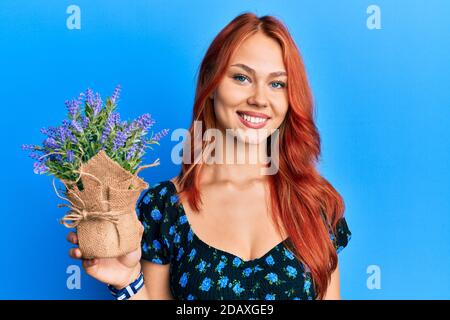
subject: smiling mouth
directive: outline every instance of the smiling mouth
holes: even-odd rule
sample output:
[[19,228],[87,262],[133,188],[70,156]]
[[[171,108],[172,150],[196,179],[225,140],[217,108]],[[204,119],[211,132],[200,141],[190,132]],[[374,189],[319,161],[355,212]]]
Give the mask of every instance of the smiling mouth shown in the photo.
[[243,124],[248,127],[253,128],[263,128],[270,118],[271,117],[263,117],[251,116],[243,112],[238,111],[236,112],[240,119]]
[[237,110],[237,114],[243,119],[254,124],[257,124],[265,122],[271,118],[267,116],[261,117],[250,115],[244,112],[238,111]]

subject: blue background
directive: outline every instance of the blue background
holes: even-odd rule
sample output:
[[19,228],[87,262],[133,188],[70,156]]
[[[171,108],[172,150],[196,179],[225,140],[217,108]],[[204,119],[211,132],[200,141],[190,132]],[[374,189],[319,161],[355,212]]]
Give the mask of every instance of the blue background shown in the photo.
[[[0,299],[111,299],[105,286],[82,272],[81,289],[69,290],[66,285],[68,265],[79,264],[68,256],[70,245],[65,239],[68,230],[56,222],[65,211],[55,207],[59,202],[51,185],[51,177],[35,175],[32,171],[32,161],[20,147],[22,143],[40,144],[44,136],[38,131],[41,127],[59,124],[66,114],[64,101],[91,87],[106,97],[120,83],[123,89],[118,109],[124,118],[134,118],[149,111],[157,121],[155,129],[188,128],[190,121],[198,66],[213,37],[235,16],[245,11],[275,15],[286,23],[302,52],[317,107],[317,124],[324,144],[320,171],[344,197],[346,204],[346,217],[353,236],[348,246],[340,253],[342,298],[350,299],[450,299],[450,237],[449,139],[450,133],[450,36],[450,2],[442,0],[313,1],[161,1],[55,1],[1,0],[0,5],[0,90],[2,118],[1,133],[3,149],[1,160],[3,181],[1,185],[0,278]],[[180,168],[170,161],[170,150],[177,143],[168,137],[146,159],[147,164],[159,156],[162,165],[156,170],[148,169],[140,175],[151,183],[176,176]],[[70,30],[66,27],[67,7],[72,4],[81,7],[81,30]],[[373,3],[381,8],[381,30],[368,30],[366,8]],[[370,290],[367,286],[367,268],[372,265],[380,266],[382,288]]]

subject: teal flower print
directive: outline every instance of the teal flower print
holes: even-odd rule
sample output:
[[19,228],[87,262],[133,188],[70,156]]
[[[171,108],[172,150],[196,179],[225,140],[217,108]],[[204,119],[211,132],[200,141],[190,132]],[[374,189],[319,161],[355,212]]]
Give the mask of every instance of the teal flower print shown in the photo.
[[256,265],[253,270],[254,273],[258,272],[256,271],[261,271],[265,269],[262,268],[258,266],[260,265]]
[[242,274],[246,277],[247,277],[251,274],[252,270],[252,268],[248,267],[245,269],[244,269]]
[[266,300],[275,300],[275,294],[266,294],[265,299]]
[[159,241],[155,239],[154,241],[153,239],[153,243],[152,245],[155,250],[159,250],[161,249],[161,245]]
[[184,216],[180,216],[179,220],[179,224],[181,225],[187,223],[187,219],[186,215],[182,215]]
[[176,203],[178,201],[179,197],[177,195],[173,195],[170,197],[170,201],[172,205]]
[[244,290],[245,292],[245,289],[241,287],[241,285],[239,281],[236,281],[233,287],[233,292],[235,292],[235,294],[239,296]]
[[177,261],[179,261],[184,253],[184,250],[182,246],[180,249],[179,247],[177,258],[176,257]]
[[270,272],[272,273],[268,273],[265,277],[265,279],[269,281],[270,284],[276,283],[278,281],[278,277],[277,274]]
[[191,262],[195,256],[196,254],[196,249],[194,248],[190,251],[189,256],[189,262]]
[[285,268],[285,270],[287,275],[291,278],[295,278],[297,275],[297,269],[289,265]]
[[151,215],[152,219],[156,221],[159,221],[162,217],[162,216],[159,210],[158,209],[154,209],[153,211],[152,209]]
[[199,270],[202,273],[206,272],[206,268],[207,264],[202,258],[201,261],[199,264],[197,264],[195,268]]
[[221,276],[218,282],[218,284],[220,287],[221,288],[225,288],[227,286],[229,278],[228,280],[228,277],[224,276]]
[[165,237],[162,237],[165,239],[163,240],[165,244],[168,248],[170,248],[170,244],[169,240]]
[[[217,300],[237,299],[256,300],[292,300],[315,299],[314,282],[309,268],[296,259],[294,251],[282,246],[277,247],[262,258],[249,263],[235,255],[203,246],[196,242],[196,235],[190,226],[188,219],[182,207],[176,204],[180,199],[176,194],[175,189],[169,184],[162,184],[158,188],[145,194],[137,212],[145,232],[141,246],[143,257],[155,263],[160,264],[170,262],[172,266],[171,288],[175,299],[197,300],[206,298]],[[338,252],[345,246],[346,240],[351,236],[347,229],[343,231],[338,229],[331,237]]]
[[223,268],[225,267],[226,263],[224,261],[220,261],[216,267],[215,270],[216,272],[221,273]]
[[285,256],[291,260],[293,260],[295,257],[292,252],[288,250],[285,248],[284,250]]
[[153,258],[152,261],[153,262],[158,264],[162,264],[162,261],[158,258]]
[[304,283],[304,290],[309,293],[309,290],[311,286],[311,281],[308,279],[306,279]]
[[145,195],[143,199],[142,198],[143,203],[148,204],[150,202],[151,198],[152,198],[150,194],[146,194],[148,195]]
[[193,234],[192,230],[189,230],[188,234],[188,238],[187,236],[189,242],[192,242],[193,238]]
[[199,288],[200,290],[205,291],[209,291],[209,290],[211,286],[211,279],[207,277],[202,281],[202,283]]
[[188,273],[185,272],[181,277],[179,283],[183,288],[187,286],[186,285],[188,281]]
[[161,189],[159,193],[161,195],[159,196],[164,196],[167,192],[167,187],[165,187]]
[[173,241],[175,243],[179,243],[180,241],[180,234],[178,233],[176,233]]
[[233,266],[235,267],[239,267],[241,265],[242,261],[239,257],[235,257],[233,260]]
[[267,264],[271,266],[274,265],[274,261],[272,255],[270,255],[265,259],[267,260],[265,260]]

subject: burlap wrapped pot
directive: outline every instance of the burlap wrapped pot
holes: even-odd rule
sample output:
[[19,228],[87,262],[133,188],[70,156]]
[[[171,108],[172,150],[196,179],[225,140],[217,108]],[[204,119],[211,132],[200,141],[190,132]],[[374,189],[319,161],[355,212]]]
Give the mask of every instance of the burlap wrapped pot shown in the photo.
[[84,189],[80,191],[75,182],[66,180],[61,180],[65,187],[65,198],[70,204],[59,204],[71,209],[61,221],[68,229],[76,226],[79,246],[83,258],[87,259],[98,258],[113,258],[129,253],[139,248],[143,232],[143,227],[138,218],[135,210],[137,201],[142,191],[148,188],[148,184],[137,175],[141,169],[157,165],[159,160],[150,165],[139,167],[135,174],[123,169],[119,164],[108,157],[105,151],[101,150],[87,162],[82,164],[78,172]]

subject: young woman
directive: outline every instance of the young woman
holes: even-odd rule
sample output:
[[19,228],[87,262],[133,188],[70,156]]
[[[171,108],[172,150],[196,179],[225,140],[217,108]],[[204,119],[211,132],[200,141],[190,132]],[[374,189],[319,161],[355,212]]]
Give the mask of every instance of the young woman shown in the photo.
[[[234,18],[214,39],[202,62],[196,90],[192,123],[185,143],[182,168],[178,176],[155,184],[145,191],[138,204],[137,211],[145,229],[140,249],[120,258],[83,260],[83,266],[88,274],[122,292],[136,279],[145,282],[130,299],[340,299],[338,253],[349,241],[351,233],[343,216],[344,204],[340,195],[315,169],[320,153],[320,138],[313,119],[313,100],[300,54],[286,27],[273,16],[258,17],[250,12]],[[204,138],[206,130],[216,129],[215,139],[201,139],[201,159],[231,159],[232,161],[200,161],[191,150],[198,151],[193,142],[199,134]],[[72,257],[82,259],[80,249],[74,248],[69,252]],[[68,240],[77,244],[76,233],[69,233]],[[244,161],[237,161],[240,152],[246,154]],[[275,171],[262,171],[275,166]],[[273,149],[273,141],[277,141],[277,147]],[[207,150],[214,150],[205,156]]]

